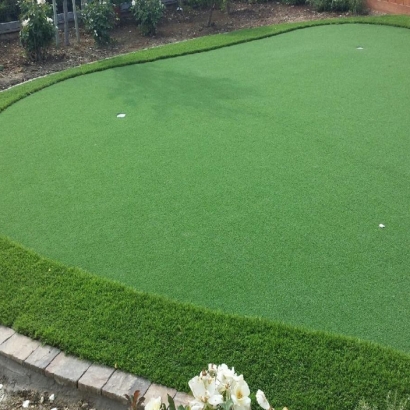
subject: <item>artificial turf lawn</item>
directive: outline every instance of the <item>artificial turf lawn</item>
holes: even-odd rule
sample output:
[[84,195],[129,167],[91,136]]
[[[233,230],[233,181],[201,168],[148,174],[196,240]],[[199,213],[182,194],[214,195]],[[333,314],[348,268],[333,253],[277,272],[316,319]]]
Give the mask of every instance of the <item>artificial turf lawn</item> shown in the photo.
[[70,269],[40,257],[6,240],[0,239],[0,322],[78,356],[119,368],[148,378],[154,382],[187,391],[187,382],[210,362],[228,364],[244,376],[254,394],[258,388],[263,390],[275,408],[281,408],[286,404],[291,410],[304,409],[353,409],[362,397],[382,409],[389,391],[396,392],[399,398],[410,396],[410,356],[389,349],[352,339],[304,331],[265,320],[231,316],[167,300],[157,296],[144,294],[76,269]]
[[[253,390],[260,387],[265,390],[275,406],[285,403],[295,408],[353,408],[361,396],[381,407],[385,405],[384,400],[388,390],[396,391],[401,398],[409,394],[409,372],[408,356],[338,337],[311,333],[252,319],[241,319],[200,310],[141,294],[137,294],[115,285],[37,257],[6,240],[0,240],[0,322],[77,355],[128,370],[147,377],[156,382],[185,389],[187,379],[208,361],[225,362],[244,372]],[[57,73],[0,93],[0,111],[27,95],[64,79],[108,68],[208,50],[270,36],[312,25],[360,22],[410,27],[410,19],[404,15],[371,17],[277,25],[207,37],[130,54]]]
[[[1,232],[47,256],[146,291],[242,315],[255,315],[305,327],[356,336],[409,352],[409,274],[408,152],[409,54],[404,52],[410,38],[409,30],[380,26],[348,25],[319,27],[206,53],[111,70],[70,80],[26,98],[1,114],[1,173],[10,177],[0,182]],[[128,114],[124,120],[115,118],[120,111]],[[380,221],[388,226],[383,231],[377,227]]]

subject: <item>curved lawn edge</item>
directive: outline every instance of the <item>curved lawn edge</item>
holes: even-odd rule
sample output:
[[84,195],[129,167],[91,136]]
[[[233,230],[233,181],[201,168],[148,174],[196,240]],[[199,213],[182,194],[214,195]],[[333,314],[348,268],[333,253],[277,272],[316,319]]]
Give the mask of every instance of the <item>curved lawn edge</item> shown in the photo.
[[[79,357],[121,369],[149,379],[153,382],[188,391],[187,381],[209,362],[228,364],[244,375],[254,393],[259,388],[265,391],[275,407],[288,406],[292,409],[306,409],[314,406],[319,409],[353,409],[362,397],[381,408],[389,391],[397,392],[398,397],[410,396],[410,356],[378,345],[349,338],[304,330],[260,319],[228,315],[142,293],[74,268],[70,268],[44,258],[7,239],[0,238],[0,323]],[[74,68],[25,83],[0,93],[0,112],[15,102],[41,89],[69,78],[110,68],[168,58],[205,51],[268,37],[298,29],[322,25],[354,23],[380,24],[410,28],[410,16],[383,16],[379,17],[359,17],[269,26],[200,38],[141,51]]]
[[119,368],[158,383],[184,391],[188,390],[187,381],[209,363],[226,363],[244,375],[254,393],[259,388],[265,391],[275,407],[288,406],[292,409],[353,409],[362,397],[382,408],[389,391],[397,392],[399,398],[410,395],[410,356],[378,345],[349,338],[304,330],[266,320],[229,315],[168,300],[162,297],[142,293],[75,268],[70,268],[42,257],[5,238],[0,238],[0,323],[81,358]]
[[386,25],[405,28],[410,28],[410,16],[402,15],[388,15],[386,16],[361,16],[346,18],[318,20],[305,22],[287,23],[240,30],[227,33],[201,37],[185,41],[142,50],[114,57],[72,68],[23,83],[0,92],[0,113],[12,104],[29,95],[44,88],[64,80],[78,76],[116,67],[153,61],[207,51],[269,37],[300,29],[324,25],[341,24],[352,24],[356,23]]

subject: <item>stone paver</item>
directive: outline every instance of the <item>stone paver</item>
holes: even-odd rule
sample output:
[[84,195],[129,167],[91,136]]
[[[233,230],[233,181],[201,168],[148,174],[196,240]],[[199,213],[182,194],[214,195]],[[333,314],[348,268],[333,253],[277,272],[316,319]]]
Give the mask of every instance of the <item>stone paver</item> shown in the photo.
[[153,384],[148,380],[111,368],[95,364],[66,355],[58,349],[50,346],[43,346],[38,342],[17,333],[12,329],[0,325],[0,355],[5,356],[26,367],[41,373],[48,377],[52,378],[58,383],[64,386],[74,387],[87,393],[96,394],[123,404],[128,404],[124,394],[132,396],[136,390],[140,390],[140,396],[144,396],[148,400],[161,396],[162,401],[167,403],[168,394],[174,398],[176,406],[182,405],[186,406],[192,400],[192,396],[157,384]]
[[86,371],[91,365],[91,363],[70,356],[66,356],[62,351],[54,359],[50,364],[50,365],[46,367],[45,372],[46,376],[54,377],[57,383],[70,386],[77,387],[77,382]]
[[106,384],[113,373],[114,373],[115,369],[95,364],[92,364],[78,381],[78,386],[79,390],[90,392],[101,395],[101,391],[102,387]]
[[23,364],[28,367],[39,372],[44,373],[45,369],[54,359],[61,351],[58,349],[50,346],[44,345],[46,346],[40,346],[29,355]]
[[132,396],[136,390],[140,390],[140,396],[144,396],[150,385],[150,381],[132,375],[121,371],[116,370],[106,384],[102,389],[102,395],[109,398],[117,400],[125,404],[128,402],[124,396],[126,394]]
[[7,327],[1,326],[0,327],[0,345],[5,341],[11,337],[15,332],[13,329]]
[[190,403],[189,402],[193,400],[193,396],[185,393],[179,392],[177,392],[174,398],[174,401],[177,409],[179,405],[186,406]]
[[16,361],[21,364],[26,360],[29,355],[41,345],[40,343],[20,334],[14,333],[13,335],[0,345],[0,351],[6,356]]
[[173,399],[177,392],[175,389],[169,388],[166,387],[161,385],[156,384],[152,383],[144,396],[145,398],[145,403],[146,403],[152,398],[156,398],[160,396],[161,396],[162,402],[168,404],[168,395],[170,395]]

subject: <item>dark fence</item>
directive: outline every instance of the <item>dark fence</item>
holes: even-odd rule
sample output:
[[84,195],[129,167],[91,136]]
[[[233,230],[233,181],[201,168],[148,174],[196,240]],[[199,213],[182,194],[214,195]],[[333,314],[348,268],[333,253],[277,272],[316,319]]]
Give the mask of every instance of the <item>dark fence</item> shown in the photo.
[[[20,31],[20,22],[18,21],[12,21],[14,22],[0,23],[0,34],[11,33]],[[58,20],[58,24],[63,24],[64,22],[64,14],[60,12],[57,16]],[[68,21],[73,21],[74,19],[73,12],[69,12],[68,15]]]
[[[17,0],[0,0],[0,23],[10,22],[19,20],[20,10]],[[63,13],[63,0],[56,0],[57,6],[57,13]],[[68,10],[72,12],[72,0],[68,0]],[[79,7],[81,6],[81,0],[75,0],[76,6]],[[52,2],[48,0],[50,3]]]

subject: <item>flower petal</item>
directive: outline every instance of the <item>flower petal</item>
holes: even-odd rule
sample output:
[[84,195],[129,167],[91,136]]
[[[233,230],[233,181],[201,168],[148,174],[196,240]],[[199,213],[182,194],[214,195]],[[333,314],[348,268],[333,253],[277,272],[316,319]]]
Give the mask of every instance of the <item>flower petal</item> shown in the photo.
[[266,398],[266,397],[263,391],[259,390],[258,390],[256,394],[256,398],[259,405],[261,407],[265,410],[269,410],[271,406],[270,405]]

